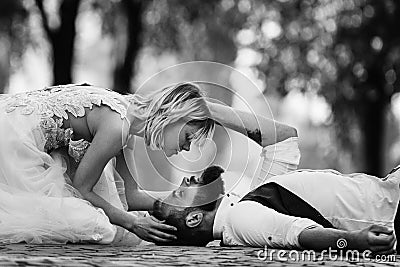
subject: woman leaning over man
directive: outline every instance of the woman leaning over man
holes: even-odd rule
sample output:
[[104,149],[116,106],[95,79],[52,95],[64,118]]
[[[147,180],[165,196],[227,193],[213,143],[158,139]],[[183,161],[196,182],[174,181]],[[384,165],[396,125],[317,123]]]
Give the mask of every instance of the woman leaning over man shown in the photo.
[[[210,119],[210,112],[198,86],[191,83],[180,83],[160,90],[147,97],[134,94],[130,95],[122,95],[106,89],[84,85],[69,85],[49,87],[44,89],[25,93],[0,95],[0,243],[32,242],[37,243],[72,242],[87,242],[110,243],[115,241],[117,233],[115,225],[122,227],[144,240],[159,243],[174,239],[174,227],[167,225],[151,216],[138,216],[127,211],[136,210],[149,210],[153,208],[154,198],[140,190],[127,166],[123,151],[132,135],[143,137],[147,146],[153,149],[162,149],[167,157],[171,156],[183,150],[189,150],[192,141],[203,139],[213,131],[214,121]],[[123,187],[118,181],[117,176],[122,178],[126,195],[121,194]],[[124,210],[122,203],[126,201],[127,206]]]

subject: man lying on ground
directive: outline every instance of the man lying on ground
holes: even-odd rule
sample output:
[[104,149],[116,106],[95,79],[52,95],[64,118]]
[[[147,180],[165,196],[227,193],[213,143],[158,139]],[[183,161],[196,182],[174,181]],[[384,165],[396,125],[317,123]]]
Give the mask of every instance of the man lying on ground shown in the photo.
[[[395,231],[399,234],[400,216],[398,211],[400,191],[400,171],[395,170],[382,179],[364,174],[345,175],[331,170],[300,170],[270,177],[262,184],[243,197],[232,191],[224,195],[224,188],[222,179],[223,171],[220,167],[213,166],[206,169],[200,177],[184,178],[180,187],[162,201],[155,201],[153,214],[155,217],[178,228],[178,239],[170,244],[183,245],[204,245],[213,240],[221,240],[224,245],[232,245],[276,248],[324,250],[329,248],[336,249],[340,248],[345,249],[370,250],[375,253],[388,254],[394,253],[396,242]],[[257,132],[246,117],[242,116],[241,121],[246,132]],[[258,135],[248,135],[263,146],[265,129],[261,128]],[[241,127],[225,118],[222,124],[236,131]],[[347,247],[338,247],[338,239],[346,239]],[[277,132],[279,137],[280,130],[278,126]],[[256,119],[262,120],[261,116]]]

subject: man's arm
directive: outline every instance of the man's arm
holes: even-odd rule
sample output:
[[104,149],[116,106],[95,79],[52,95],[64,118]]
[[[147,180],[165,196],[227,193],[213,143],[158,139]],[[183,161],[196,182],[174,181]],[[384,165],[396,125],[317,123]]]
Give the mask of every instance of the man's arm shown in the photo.
[[234,130],[247,136],[263,147],[279,142],[291,137],[297,137],[297,131],[294,127],[272,120],[260,115],[253,114],[216,103],[208,102],[212,117],[215,121],[223,126]]
[[362,251],[369,250],[376,254],[391,254],[395,253],[394,246],[396,239],[392,230],[390,230],[386,227],[377,225],[373,225],[364,229],[355,231],[346,231],[334,229],[318,227],[308,228],[302,231],[299,236],[299,243],[303,248],[308,249],[319,250],[317,251],[325,250],[329,248],[335,249],[356,250]]

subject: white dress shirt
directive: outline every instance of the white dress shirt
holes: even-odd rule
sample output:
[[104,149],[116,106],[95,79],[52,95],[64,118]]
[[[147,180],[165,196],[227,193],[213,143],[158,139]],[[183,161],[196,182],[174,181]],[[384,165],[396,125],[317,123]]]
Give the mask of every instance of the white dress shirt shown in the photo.
[[[298,137],[293,137],[272,145],[263,148],[261,154],[262,159],[256,179],[252,179],[251,185],[247,180],[243,179],[241,183],[225,194],[216,213],[213,230],[214,237],[218,239],[222,239],[225,245],[262,246],[267,245],[271,247],[284,246],[297,247],[299,246],[297,237],[301,231],[308,227],[319,225],[308,219],[294,217],[281,214],[256,202],[250,201],[246,201],[238,203],[242,197],[253,189],[266,182],[274,175],[284,174],[297,168],[300,158],[300,152],[298,148]],[[225,175],[222,179],[230,179]]]
[[275,182],[300,197],[320,212],[335,228],[349,231],[366,228],[372,224],[379,224],[393,229],[395,213],[399,202],[400,192],[400,170],[389,175],[383,179],[365,174],[358,173],[345,175],[333,170],[301,170],[271,178],[270,182]]
[[[400,170],[383,179],[378,178],[364,174],[356,174],[344,175],[334,170],[306,170],[292,171],[299,164],[300,154],[297,144],[297,138],[291,138],[274,145],[265,147],[262,152],[263,162],[255,184],[254,180],[246,193],[264,183],[274,182],[285,188],[301,198],[317,210],[337,229],[348,230],[362,229],[372,224],[378,224],[393,228],[393,221],[399,200],[400,192],[399,186],[400,180]],[[311,220],[282,214],[255,201],[248,201],[238,202],[245,194],[242,186],[241,190],[234,189],[226,194],[222,200],[216,214],[213,229],[215,238],[222,239],[225,245],[235,245],[282,248],[301,248],[297,238],[304,229],[319,226],[318,224]],[[271,152],[272,148],[275,153]]]

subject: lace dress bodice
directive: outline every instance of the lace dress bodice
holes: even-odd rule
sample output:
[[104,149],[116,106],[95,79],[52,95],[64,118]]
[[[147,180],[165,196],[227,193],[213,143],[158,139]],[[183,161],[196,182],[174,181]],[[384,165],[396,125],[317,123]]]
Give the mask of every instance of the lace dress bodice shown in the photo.
[[34,91],[10,95],[4,95],[0,96],[0,101],[6,101],[6,113],[19,112],[24,115],[37,114],[40,118],[40,122],[38,126],[44,135],[45,140],[44,151],[48,153],[60,147],[68,146],[68,153],[77,163],[81,160],[90,145],[89,141],[82,139],[73,141],[74,133],[72,128],[63,128],[63,121],[70,115],[77,117],[84,117],[86,108],[92,109],[93,105],[99,106],[104,105],[120,114],[122,119],[126,118],[127,112],[127,103],[120,94],[107,89],[100,88],[82,85],[63,85],[59,86],[47,87],[41,90]]

